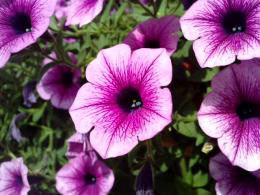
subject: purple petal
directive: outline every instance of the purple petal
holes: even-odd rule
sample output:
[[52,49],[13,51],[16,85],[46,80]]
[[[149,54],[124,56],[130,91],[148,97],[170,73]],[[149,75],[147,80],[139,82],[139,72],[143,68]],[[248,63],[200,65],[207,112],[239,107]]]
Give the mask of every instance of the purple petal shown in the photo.
[[35,94],[36,82],[37,81],[33,81],[29,82],[24,86],[23,91],[24,105],[28,107],[30,107],[37,102],[37,98]]
[[18,143],[22,141],[25,138],[23,137],[22,136],[20,130],[17,126],[17,122],[18,123],[23,120],[26,116],[26,113],[20,113],[16,115],[13,118],[9,127],[9,131],[13,139],[17,141]]
[[0,194],[13,195],[13,194],[26,195],[30,189],[30,186],[28,182],[27,176],[28,172],[28,168],[24,165],[23,160],[22,158],[18,158],[16,159],[11,161],[5,162],[2,163],[0,167]]

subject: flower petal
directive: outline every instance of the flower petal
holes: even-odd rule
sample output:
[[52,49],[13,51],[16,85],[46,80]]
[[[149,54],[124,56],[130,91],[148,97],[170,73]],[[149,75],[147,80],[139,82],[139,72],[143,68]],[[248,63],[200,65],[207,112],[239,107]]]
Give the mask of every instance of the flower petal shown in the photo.
[[107,83],[111,83],[115,82],[121,86],[126,80],[126,75],[123,74],[127,69],[129,61],[131,54],[131,50],[129,46],[125,44],[121,44],[115,46],[108,49],[104,49],[99,52],[96,59],[91,62],[87,67],[86,72],[86,77],[88,81],[94,84],[103,85],[107,85]]
[[91,0],[93,1],[87,0],[76,0],[72,2],[72,4],[68,7],[67,20],[66,25],[75,25],[80,24],[78,25],[82,26],[89,23],[90,22],[102,11],[104,0]]
[[172,66],[171,61],[165,49],[149,49],[143,48],[145,49],[139,49],[134,51],[131,58],[131,63],[129,70],[133,78],[137,79],[141,82],[146,82],[142,80],[145,79],[150,80],[152,81],[154,86],[158,85],[158,87],[161,86],[166,86],[171,83],[172,77]]

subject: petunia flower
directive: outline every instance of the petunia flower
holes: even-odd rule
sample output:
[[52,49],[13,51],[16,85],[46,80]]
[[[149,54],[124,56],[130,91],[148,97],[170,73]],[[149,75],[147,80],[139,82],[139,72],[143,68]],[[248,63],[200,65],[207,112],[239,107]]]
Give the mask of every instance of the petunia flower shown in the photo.
[[178,41],[178,37],[177,33],[180,27],[179,26],[179,21],[177,17],[173,16],[167,16],[157,19],[150,19],[136,26],[134,30],[128,34],[128,35],[124,41],[124,43],[128,44],[131,48],[133,50],[139,49],[142,48],[164,48],[166,49],[168,54],[170,55],[176,50]]
[[15,53],[20,51],[33,43],[46,31],[49,25],[50,21],[50,16],[53,14],[56,3],[56,0],[2,0],[0,8],[0,68],[6,64],[10,57],[11,53]]
[[233,166],[232,165],[228,159],[221,153],[220,153],[211,158],[210,161],[209,168],[211,176],[216,180],[215,190],[217,195],[259,195],[260,189],[260,168],[258,171],[250,172],[244,170],[239,167]]
[[0,166],[0,194],[3,195],[27,195],[27,194],[30,189],[30,185],[29,185],[27,176],[28,174],[28,169],[25,164],[24,166],[23,160],[22,158],[18,158],[7,162],[3,162]]
[[71,4],[67,9],[67,18],[66,25],[78,25],[78,23],[80,27],[91,22],[102,10],[103,6],[104,0],[73,0]]
[[67,17],[68,9],[68,8],[71,4],[72,0],[58,0],[55,8],[55,14],[56,18],[60,20],[61,19],[65,17]]
[[64,65],[57,65],[47,70],[37,85],[36,89],[42,99],[47,100],[51,100],[52,105],[57,108],[63,109],[67,110],[71,106],[80,87],[81,72],[80,69],[72,68],[68,67]]
[[126,154],[137,145],[139,141],[150,139],[158,133],[167,125],[171,122],[172,106],[172,100],[170,90],[164,87],[170,83],[172,78],[172,68],[171,61],[165,49],[143,49],[137,50],[132,53],[130,47],[124,44],[121,44],[108,49],[101,50],[96,59],[89,64],[86,70],[86,77],[89,82],[83,85],[80,89],[70,110],[70,114],[74,122],[77,131],[81,133],[86,133],[90,131],[90,142],[93,148],[104,158],[114,157]]
[[147,161],[140,171],[141,172],[137,175],[136,180],[135,186],[136,190],[136,195],[154,195],[153,190],[153,176],[152,167],[150,163],[148,162]]
[[101,161],[96,158],[96,156],[91,153],[84,155],[80,155],[75,158],[71,159],[68,164],[67,164],[60,169],[56,175],[56,188],[59,193],[69,195],[81,195],[85,194],[90,195],[104,195],[108,194],[113,185],[114,181],[114,176],[113,171],[109,168]]
[[203,131],[211,137],[218,139],[218,144],[222,152],[226,155],[233,165],[238,166],[249,171],[254,171],[260,168],[260,89],[260,61],[256,60],[252,60],[248,61],[244,61],[240,64],[231,65],[222,71],[212,79],[212,92],[205,97],[198,113],[198,121]]
[[26,107],[30,107],[37,102],[37,98],[35,94],[36,83],[38,82],[35,81],[31,81],[27,83],[24,87],[22,92],[23,96],[23,101],[24,99],[23,103]]
[[93,149],[89,141],[88,135],[87,134],[83,134],[76,132],[67,140],[67,146],[68,144],[66,155],[69,159],[71,159],[79,155],[79,154],[88,152],[93,150]]
[[25,139],[22,135],[20,129],[17,125],[20,121],[24,120],[26,116],[26,113],[20,113],[15,115],[14,115],[9,127],[9,130],[11,137],[19,143],[23,140]]
[[260,18],[260,5],[258,0],[198,0],[188,9],[180,21],[182,31],[186,39],[194,41],[193,48],[197,59],[201,67],[210,67],[228,65],[235,61],[236,59],[241,60],[251,59],[255,57],[260,57],[260,23],[258,18]]

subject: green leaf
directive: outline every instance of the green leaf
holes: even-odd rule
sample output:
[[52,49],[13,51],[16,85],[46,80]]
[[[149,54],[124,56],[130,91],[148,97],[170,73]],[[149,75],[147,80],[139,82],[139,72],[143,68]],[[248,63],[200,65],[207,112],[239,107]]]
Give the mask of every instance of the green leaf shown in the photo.
[[194,175],[193,178],[193,187],[201,187],[205,186],[208,182],[208,174],[204,173],[203,173],[200,171]]

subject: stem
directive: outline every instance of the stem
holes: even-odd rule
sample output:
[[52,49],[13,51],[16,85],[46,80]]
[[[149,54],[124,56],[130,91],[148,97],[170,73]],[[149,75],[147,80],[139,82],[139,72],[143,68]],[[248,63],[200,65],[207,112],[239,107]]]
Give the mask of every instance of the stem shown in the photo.
[[153,12],[155,13],[153,13],[156,18],[157,16],[157,10],[156,5],[154,0],[150,0],[152,4],[153,8]]
[[147,140],[146,142],[147,150],[147,159],[149,159],[153,160],[152,148],[152,144],[151,140]]

